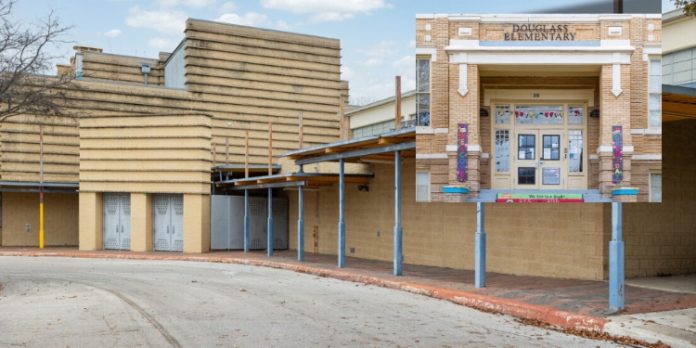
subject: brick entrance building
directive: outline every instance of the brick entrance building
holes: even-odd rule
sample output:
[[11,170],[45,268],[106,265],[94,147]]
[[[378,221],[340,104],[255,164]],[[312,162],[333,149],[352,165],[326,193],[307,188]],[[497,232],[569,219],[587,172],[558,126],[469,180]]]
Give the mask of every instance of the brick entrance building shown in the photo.
[[659,192],[655,192],[661,179],[661,21],[659,15],[418,15],[416,32],[417,78],[417,182],[428,189],[430,201],[499,201],[505,195],[520,193],[571,195],[586,202],[658,200]]

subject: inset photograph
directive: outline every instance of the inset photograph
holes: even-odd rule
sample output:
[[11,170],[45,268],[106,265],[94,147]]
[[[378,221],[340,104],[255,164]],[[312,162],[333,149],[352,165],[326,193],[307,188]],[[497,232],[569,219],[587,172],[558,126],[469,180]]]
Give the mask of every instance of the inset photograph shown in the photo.
[[416,84],[417,200],[435,202],[489,202],[512,203],[537,202],[657,202],[661,200],[662,141],[661,122],[661,18],[659,14],[513,14],[509,15],[421,14],[416,16]]

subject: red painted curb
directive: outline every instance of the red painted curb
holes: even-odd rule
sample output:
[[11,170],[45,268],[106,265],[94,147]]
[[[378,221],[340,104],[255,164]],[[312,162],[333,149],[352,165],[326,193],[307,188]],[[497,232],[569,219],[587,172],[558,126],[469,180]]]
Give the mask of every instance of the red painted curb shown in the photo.
[[129,259],[140,260],[171,260],[239,264],[287,270],[302,273],[394,289],[443,300],[484,311],[509,315],[517,318],[535,320],[564,329],[580,330],[598,332],[602,332],[607,321],[603,318],[573,313],[548,307],[464,291],[436,287],[423,284],[387,279],[366,275],[356,274],[349,271],[319,268],[310,266],[269,260],[250,259],[233,257],[200,256],[190,255],[157,255],[91,252],[32,251],[0,251],[0,256],[18,256],[39,257],[43,256],[85,258]]

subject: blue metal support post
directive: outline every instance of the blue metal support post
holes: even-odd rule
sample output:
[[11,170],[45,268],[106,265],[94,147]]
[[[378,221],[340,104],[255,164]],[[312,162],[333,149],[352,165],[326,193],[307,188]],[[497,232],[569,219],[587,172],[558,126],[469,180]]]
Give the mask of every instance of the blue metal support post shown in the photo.
[[609,309],[613,312],[618,312],[624,308],[624,244],[622,240],[622,202],[612,202],[612,238],[609,244]]
[[345,226],[344,214],[345,206],[344,208],[345,194],[345,186],[344,159],[339,159],[339,211],[338,234],[338,267],[342,269],[345,265],[345,233],[346,235]]
[[476,220],[477,222],[477,227],[475,235],[475,288],[481,288],[485,287],[486,279],[486,238],[484,222],[485,214],[483,202],[476,202],[477,216]]
[[250,247],[250,227],[249,206],[249,191],[244,189],[244,252],[248,254]]
[[395,151],[394,155],[395,177],[395,213],[394,236],[394,247],[393,254],[394,259],[393,270],[394,275],[398,276],[402,275],[402,266],[403,260],[402,245],[402,236],[403,232],[401,222],[401,155],[400,151]]
[[304,186],[299,186],[298,191],[298,217],[297,234],[298,232],[297,241],[297,258],[300,262],[304,261],[304,222],[303,218],[304,210],[304,198],[303,200],[304,192]]
[[268,187],[268,209],[267,232],[267,256],[270,257],[273,255],[273,218],[272,189]]

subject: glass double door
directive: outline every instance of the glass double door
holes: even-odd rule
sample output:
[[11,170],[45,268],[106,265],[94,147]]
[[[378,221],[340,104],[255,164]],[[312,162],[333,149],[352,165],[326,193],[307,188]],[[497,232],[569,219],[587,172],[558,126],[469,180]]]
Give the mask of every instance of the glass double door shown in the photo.
[[517,129],[513,144],[513,185],[515,189],[537,189],[555,190],[567,188],[567,149],[562,145],[567,143],[564,130],[532,129],[523,129]]

